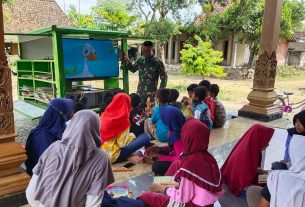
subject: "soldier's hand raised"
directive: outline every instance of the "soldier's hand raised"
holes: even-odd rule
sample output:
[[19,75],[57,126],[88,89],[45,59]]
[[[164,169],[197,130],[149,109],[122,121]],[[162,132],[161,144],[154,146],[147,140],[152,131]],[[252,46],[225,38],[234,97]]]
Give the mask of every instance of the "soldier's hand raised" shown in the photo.
[[131,61],[129,58],[127,53],[125,51],[124,53],[124,58],[127,64],[129,64]]

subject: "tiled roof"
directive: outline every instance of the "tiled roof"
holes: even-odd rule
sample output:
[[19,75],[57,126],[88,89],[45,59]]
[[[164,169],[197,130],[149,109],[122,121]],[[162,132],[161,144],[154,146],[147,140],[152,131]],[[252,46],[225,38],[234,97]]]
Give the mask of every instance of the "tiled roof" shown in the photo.
[[213,6],[214,10],[214,12],[221,13],[223,13],[225,9],[229,7],[233,2],[233,0],[227,0],[225,4],[224,5],[220,4],[216,1]]
[[62,26],[67,27],[76,27],[65,14],[54,0],[14,0],[12,5],[4,5],[4,11],[8,13],[9,17],[4,23],[4,29],[6,33],[18,33],[31,31],[39,28],[54,25]]
[[[233,0],[225,0],[227,1],[223,4],[218,3],[217,0],[215,3],[214,1],[213,8],[213,12],[218,13],[223,13],[225,10],[226,9],[233,3]],[[196,18],[195,16],[194,23],[196,25],[200,23],[200,22],[204,21],[205,17],[205,13],[203,13],[199,14]]]
[[305,42],[289,42],[288,49],[289,50],[297,51],[301,52],[305,52]]

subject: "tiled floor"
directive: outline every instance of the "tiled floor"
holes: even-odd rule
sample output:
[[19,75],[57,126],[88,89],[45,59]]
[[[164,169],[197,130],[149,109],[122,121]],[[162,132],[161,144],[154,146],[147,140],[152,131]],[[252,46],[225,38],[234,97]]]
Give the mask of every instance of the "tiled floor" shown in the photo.
[[[258,121],[241,117],[240,117],[230,120],[226,123],[225,127],[218,129],[213,129],[211,135],[209,148],[216,159],[219,163],[221,165],[225,158],[229,153],[232,148],[236,142],[244,133],[249,127],[256,123],[260,123],[267,126],[286,129],[290,124],[290,122],[287,117],[270,122],[258,122]],[[128,172],[118,172],[114,173],[115,179],[115,183],[120,183],[125,182],[133,178],[147,173],[151,171],[151,165],[143,163],[145,164],[139,164],[132,167],[132,171]],[[113,166],[114,169],[122,166],[128,162],[123,163],[115,164]],[[27,206],[22,207],[29,207],[29,205],[25,205]],[[218,147],[222,145],[224,147]]]
[[[211,135],[209,148],[212,149],[225,144],[230,143],[235,140],[239,139],[249,127],[256,123],[260,123],[267,126],[281,128],[286,128],[290,125],[290,121],[285,118],[276,120],[271,122],[259,122],[254,120],[241,117],[230,120],[227,122],[224,128],[217,129],[213,129]],[[114,173],[115,177],[116,183],[124,182],[133,177],[147,173],[151,170],[150,165],[146,164],[140,164],[130,168],[134,170],[130,172],[124,172]],[[114,168],[118,166],[123,166],[127,162],[113,165]],[[230,152],[223,152],[227,154]],[[215,153],[214,156],[218,156]],[[215,151],[216,153],[219,151]]]

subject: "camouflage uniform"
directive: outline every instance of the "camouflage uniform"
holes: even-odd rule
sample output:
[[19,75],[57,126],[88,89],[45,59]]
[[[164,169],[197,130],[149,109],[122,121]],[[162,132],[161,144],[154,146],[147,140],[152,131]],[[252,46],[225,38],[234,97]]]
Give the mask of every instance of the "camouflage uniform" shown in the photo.
[[144,103],[146,103],[148,97],[150,97],[151,101],[154,102],[155,93],[157,89],[158,85],[158,80],[160,76],[161,83],[160,84],[160,88],[165,88],[167,84],[167,74],[165,70],[165,67],[162,61],[158,58],[154,56],[150,57],[151,58],[146,58],[143,56],[137,60],[134,65],[131,63],[127,64],[127,69],[132,72],[135,73],[133,72],[139,71],[139,81],[137,89],[137,93],[141,96]]

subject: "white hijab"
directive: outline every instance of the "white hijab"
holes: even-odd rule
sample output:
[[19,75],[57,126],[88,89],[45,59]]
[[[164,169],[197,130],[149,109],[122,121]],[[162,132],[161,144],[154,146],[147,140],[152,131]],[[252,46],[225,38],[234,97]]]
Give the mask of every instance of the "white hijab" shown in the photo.
[[300,135],[294,135],[289,146],[290,157],[292,166],[289,170],[279,170],[272,173],[268,176],[267,184],[271,195],[270,207],[305,207],[305,145],[305,137]]

